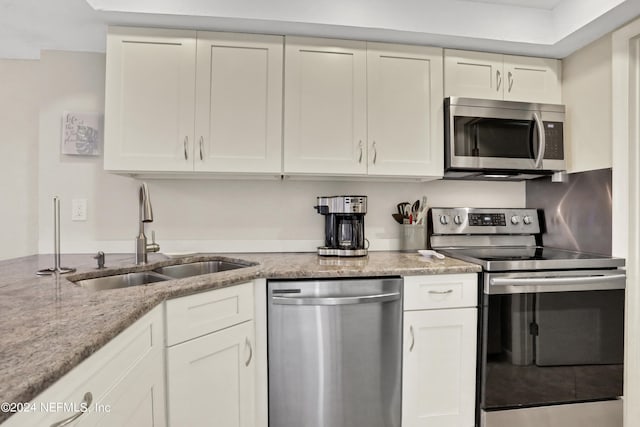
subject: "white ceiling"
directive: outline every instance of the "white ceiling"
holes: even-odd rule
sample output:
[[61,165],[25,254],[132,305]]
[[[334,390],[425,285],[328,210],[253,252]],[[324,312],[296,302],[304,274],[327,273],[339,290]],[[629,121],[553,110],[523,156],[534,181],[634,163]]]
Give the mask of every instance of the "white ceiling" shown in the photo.
[[498,0],[467,0],[470,1],[485,3],[490,3],[508,5],[551,10],[557,6],[563,0]]
[[279,34],[288,34],[421,44],[446,47],[561,58],[640,15],[640,0],[402,0],[215,0],[0,0],[0,58],[38,58],[41,49],[104,52],[107,25],[131,25]]

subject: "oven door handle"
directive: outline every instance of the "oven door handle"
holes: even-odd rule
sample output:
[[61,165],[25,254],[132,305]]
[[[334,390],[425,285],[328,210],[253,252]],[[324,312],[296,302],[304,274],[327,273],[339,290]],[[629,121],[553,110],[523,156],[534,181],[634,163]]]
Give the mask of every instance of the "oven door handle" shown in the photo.
[[524,293],[547,292],[581,291],[598,290],[602,290],[625,289],[626,275],[624,274],[618,274],[587,276],[555,277],[519,277],[515,278],[503,277],[493,277],[488,281],[491,288],[489,293]]

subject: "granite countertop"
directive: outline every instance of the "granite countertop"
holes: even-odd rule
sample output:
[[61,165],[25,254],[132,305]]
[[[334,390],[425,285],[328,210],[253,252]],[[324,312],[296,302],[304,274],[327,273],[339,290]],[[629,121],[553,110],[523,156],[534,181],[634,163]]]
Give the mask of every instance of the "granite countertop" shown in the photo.
[[[354,259],[322,258],[313,253],[275,253],[205,254],[171,258],[158,254],[150,254],[148,266],[135,266],[133,254],[106,254],[106,270],[97,270],[93,255],[62,255],[62,265],[76,268],[77,272],[60,276],[35,276],[37,270],[53,266],[52,255],[37,255],[0,262],[0,379],[0,402],[28,402],[130,325],[164,300],[241,283],[258,278],[314,278],[399,275],[420,275],[480,272],[479,266],[450,258],[429,260],[416,253],[386,252],[371,252],[367,257]],[[140,286],[97,292],[82,288],[69,281],[105,275],[147,270],[161,266],[219,258],[248,261],[257,264],[251,267]],[[11,414],[0,412],[0,423]]]

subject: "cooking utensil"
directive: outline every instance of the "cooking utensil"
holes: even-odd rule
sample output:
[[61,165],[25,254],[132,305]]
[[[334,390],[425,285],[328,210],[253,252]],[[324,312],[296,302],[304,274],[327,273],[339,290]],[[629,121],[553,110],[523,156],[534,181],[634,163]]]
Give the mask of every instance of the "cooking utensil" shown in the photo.
[[393,213],[392,216],[399,224],[403,224],[404,217],[401,214],[397,213]]
[[407,202],[402,202],[397,205],[398,214],[399,213],[403,218],[407,218],[409,217],[411,205]]
[[416,200],[411,207],[411,212],[414,218],[418,218],[417,217],[420,207],[420,201],[418,200]]

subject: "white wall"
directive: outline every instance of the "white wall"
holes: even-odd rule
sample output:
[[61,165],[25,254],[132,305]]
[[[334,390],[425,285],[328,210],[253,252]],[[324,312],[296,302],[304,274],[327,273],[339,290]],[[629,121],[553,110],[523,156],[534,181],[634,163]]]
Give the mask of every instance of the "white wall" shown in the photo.
[[[148,181],[155,217],[154,223],[148,225],[148,229],[155,229],[163,252],[190,251],[313,251],[323,240],[323,218],[313,210],[317,195],[364,194],[369,196],[369,211],[365,219],[366,234],[374,249],[397,249],[399,230],[391,216],[397,203],[405,200],[412,201],[426,194],[432,206],[525,206],[524,183],[496,183],[439,181],[427,183],[343,182],[288,180],[243,180],[165,179]],[[103,111],[104,95],[104,55],[99,54],[44,51],[41,60],[42,90],[40,120],[39,225],[39,252],[48,253],[52,251],[52,196],[59,195],[62,201],[62,252],[119,251],[132,252],[138,224],[138,181],[131,178],[108,174],[102,170],[102,158],[64,156],[60,154],[60,125],[63,111]],[[72,198],[86,198],[89,202],[87,222],[72,222],[70,211]]]
[[611,34],[608,34],[566,58],[562,62],[562,90],[563,102],[566,106],[566,123],[565,127],[568,171],[575,172],[607,168],[612,167],[612,118],[611,114],[612,104],[612,57]]
[[612,37],[613,131],[613,242],[613,255],[626,257],[627,283],[626,288],[625,353],[625,402],[624,427],[636,427],[640,418],[640,339],[640,270],[640,136],[638,132],[640,122],[638,109],[640,104],[640,59],[638,55],[640,51],[640,19],[636,20],[614,32]]
[[0,157],[0,259],[10,258],[34,254],[37,249],[38,230],[37,219],[38,133],[38,61],[20,60],[0,60]]

